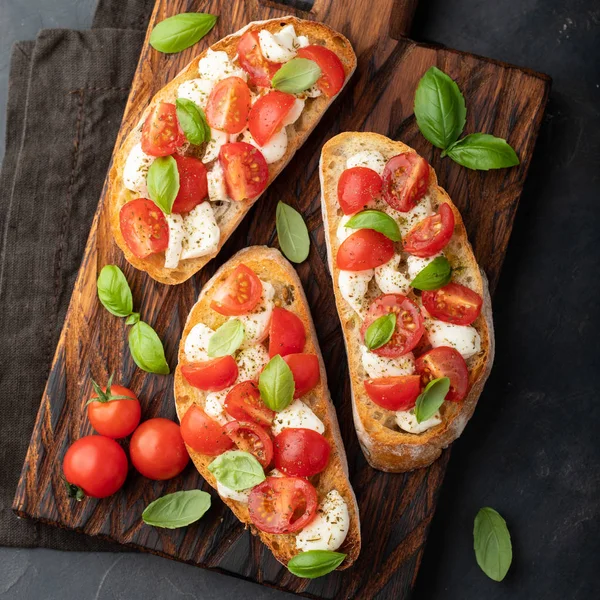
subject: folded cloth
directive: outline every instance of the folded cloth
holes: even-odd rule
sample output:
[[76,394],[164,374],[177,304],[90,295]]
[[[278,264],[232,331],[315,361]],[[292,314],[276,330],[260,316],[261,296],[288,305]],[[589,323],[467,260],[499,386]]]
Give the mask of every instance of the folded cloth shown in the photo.
[[100,0],[94,22],[99,28],[88,31],[41,30],[35,42],[15,43],[11,57],[5,155],[0,180],[0,328],[2,333],[0,353],[0,401],[2,408],[0,429],[0,545],[46,547],[77,550],[116,549],[113,544],[49,526],[17,519],[11,509],[13,498],[52,358],[108,166],[153,4],[151,0]]

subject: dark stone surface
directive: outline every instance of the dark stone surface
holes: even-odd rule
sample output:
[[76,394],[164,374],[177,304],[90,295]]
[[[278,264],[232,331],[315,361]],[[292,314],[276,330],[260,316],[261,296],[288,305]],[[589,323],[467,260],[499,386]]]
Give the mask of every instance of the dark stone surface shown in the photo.
[[[415,39],[434,41],[546,72],[554,78],[553,90],[495,301],[497,350],[495,366],[474,418],[455,446],[414,595],[418,599],[583,599],[600,597],[599,560],[600,447],[598,441],[600,371],[597,335],[600,325],[597,296],[600,267],[598,198],[600,147],[600,11],[596,2],[581,0],[498,0],[494,2],[478,0],[422,0],[413,32]],[[195,598],[212,599],[246,597],[261,599],[291,596],[200,569],[145,555],[65,553],[45,550],[0,549],[0,599],[21,599]],[[13,40],[33,38],[40,27],[88,27],[95,0],[0,0],[0,110],[5,104],[9,49]],[[492,582],[477,568],[472,549],[472,521],[480,506],[492,506],[505,516],[512,534],[514,553],[512,568],[503,584]]]

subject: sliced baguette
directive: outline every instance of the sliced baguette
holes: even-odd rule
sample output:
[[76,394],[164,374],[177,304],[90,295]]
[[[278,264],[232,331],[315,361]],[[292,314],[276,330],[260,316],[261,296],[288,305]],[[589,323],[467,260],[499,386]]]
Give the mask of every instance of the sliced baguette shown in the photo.
[[481,352],[467,360],[470,389],[466,398],[459,403],[445,402],[441,409],[442,423],[420,434],[405,433],[396,426],[393,413],[374,404],[365,392],[363,381],[368,377],[362,365],[359,343],[360,318],[342,296],[338,284],[339,271],[335,259],[340,244],[336,232],[342,213],[337,200],[337,184],[348,158],[360,151],[375,150],[381,153],[386,160],[400,153],[415,151],[404,144],[375,133],[346,132],[332,138],[323,147],[320,160],[320,177],[322,197],[322,211],[328,254],[329,267],[332,275],[337,308],[341,323],[346,347],[351,382],[353,414],[356,431],[366,459],[376,469],[391,472],[404,472],[427,466],[437,459],[445,448],[460,436],[472,414],[491,369],[494,355],[494,341],[491,305],[486,276],[477,264],[459,211],[454,205],[445,190],[438,185],[434,169],[430,170],[429,192],[434,210],[442,203],[447,202],[453,210],[456,224],[452,240],[443,251],[453,267],[463,267],[453,273],[453,281],[466,285],[481,295],[484,301],[481,315],[473,324],[481,338]]
[[[228,209],[216,217],[221,233],[217,250],[211,254],[193,259],[182,260],[176,269],[164,269],[164,253],[158,253],[143,259],[135,257],[126,244],[120,229],[119,214],[123,205],[139,196],[126,188],[123,182],[123,169],[127,158],[134,145],[140,142],[142,124],[153,106],[162,101],[175,103],[178,88],[184,81],[198,77],[198,62],[206,55],[206,49],[154,96],[143,114],[137,127],[130,132],[115,155],[110,172],[108,199],[111,229],[115,240],[129,262],[138,269],[145,271],[154,279],[165,284],[180,284],[201,269],[217,254],[235,229],[258,198],[230,203]],[[231,59],[236,55],[238,41],[245,31],[266,29],[274,33],[287,24],[293,24],[297,34],[309,36],[311,43],[322,44],[335,52],[343,64],[346,76],[345,84],[356,68],[356,57],[350,43],[345,37],[323,24],[288,16],[282,18],[250,23],[241,30],[222,39],[210,47],[213,51],[225,51]],[[322,95],[313,99],[309,98],[300,118],[292,125],[287,125],[288,143],[286,153],[280,160],[269,165],[268,185],[281,172],[318,123],[334,99]]]
[[[348,555],[339,569],[348,568],[357,559],[361,544],[359,514],[355,496],[348,478],[348,465],[336,415],[327,386],[327,377],[313,322],[301,283],[294,269],[278,250],[262,246],[255,246],[241,250],[219,269],[203,289],[186,322],[179,348],[179,364],[175,372],[174,387],[177,413],[180,421],[193,402],[204,407],[206,393],[190,386],[182,375],[180,366],[185,360],[185,340],[193,326],[201,322],[215,329],[227,319],[210,308],[211,299],[218,287],[238,265],[243,264],[248,266],[262,279],[271,283],[275,288],[275,300],[282,306],[295,313],[302,321],[307,332],[305,352],[317,354],[320,367],[320,382],[311,392],[301,398],[325,424],[325,435],[332,448],[328,465],[325,470],[310,479],[317,490],[319,503],[330,490],[337,489],[347,503],[350,517],[350,529],[344,542],[338,551]],[[240,520],[249,526],[253,534],[258,535],[271,550],[278,561],[285,565],[297,552],[294,534],[269,534],[260,531],[252,525],[246,504],[227,498],[222,499]],[[200,474],[216,489],[216,480],[207,468],[214,458],[196,452],[188,447],[190,455]]]

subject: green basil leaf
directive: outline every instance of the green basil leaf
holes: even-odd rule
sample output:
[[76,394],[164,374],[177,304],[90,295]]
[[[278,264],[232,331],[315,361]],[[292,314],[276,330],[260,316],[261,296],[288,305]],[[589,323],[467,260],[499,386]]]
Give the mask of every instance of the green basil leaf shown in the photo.
[[133,303],[131,290],[125,276],[119,267],[115,265],[105,265],[101,271],[97,281],[97,291],[99,299],[103,306],[112,314],[119,317],[127,317],[132,311],[133,307]]
[[451,281],[452,269],[447,259],[443,256],[439,256],[420,271],[410,284],[413,287],[420,290],[434,290],[442,287]]
[[391,338],[395,330],[397,317],[395,313],[389,313],[376,319],[367,329],[365,333],[365,344],[369,350],[374,350],[386,344]]
[[293,58],[282,66],[275,74],[272,79],[272,87],[283,92],[293,94],[300,93],[308,89],[315,84],[321,75],[321,70],[317,63],[311,60],[304,58]]
[[227,355],[232,355],[240,346],[244,338],[245,332],[244,326],[240,320],[236,319],[232,319],[225,323],[214,332],[211,336],[208,343],[207,352],[210,357],[219,357]]
[[342,563],[347,554],[325,550],[309,550],[311,551],[302,552],[293,557],[288,563],[287,567],[290,572],[298,577],[313,579],[327,574],[333,571]]
[[450,379],[447,377],[442,377],[429,382],[422,393],[417,398],[414,410],[414,414],[418,423],[428,420],[433,416],[443,403],[446,396],[450,388]]
[[207,34],[215,25],[217,17],[211,14],[199,13],[181,13],[168,18],[157,24],[152,31],[149,40],[150,45],[155,49],[164,53],[174,53],[179,52],[195,44]]
[[401,239],[400,231],[398,225],[394,219],[384,212],[376,210],[365,210],[352,216],[345,226],[354,229],[371,229],[380,232],[391,240],[398,243]]
[[140,313],[136,312],[132,312],[128,317],[126,320],[126,325],[133,325],[140,321]]
[[466,108],[464,98],[457,84],[444,72],[433,66],[424,74],[419,83],[415,94],[414,111],[418,126],[423,136],[435,146],[442,149],[446,149],[457,140],[464,127],[466,118]]
[[131,328],[128,338],[130,352],[137,366],[141,369],[147,372],[161,374],[169,374],[170,370],[165,358],[164,349],[160,339],[152,327],[141,320]]
[[172,207],[180,188],[180,180],[176,160],[171,156],[157,157],[150,166],[147,176],[147,183],[148,193],[150,197],[159,208],[166,214],[171,214]]
[[474,547],[477,563],[486,575],[495,581],[502,581],[509,570],[512,560],[512,552],[511,537],[505,521],[499,513],[490,507],[484,507],[479,510],[474,522]]
[[462,166],[475,170],[485,170],[511,167],[520,164],[519,159],[513,148],[503,139],[489,134],[478,133],[468,135],[455,143],[447,149],[445,153]]
[[178,121],[188,141],[193,144],[199,145],[210,141],[211,137],[210,127],[207,123],[205,114],[201,107],[191,100],[184,98],[178,98],[176,101],[176,112]]
[[310,239],[306,225],[300,213],[290,206],[280,201],[277,206],[276,213],[276,227],[280,246],[286,257],[291,261],[297,263],[303,262],[308,257],[310,246]]
[[238,450],[231,450],[223,453],[215,458],[207,467],[210,472],[214,475],[218,482],[235,491],[239,491],[254,487],[266,479],[263,468],[257,459],[250,453]]
[[211,496],[206,492],[199,490],[191,490],[172,493],[159,498],[148,505],[142,514],[142,518],[145,523],[152,526],[164,528],[173,529],[186,526],[200,519],[210,507],[211,503]]
[[290,368],[280,355],[275,355],[264,368],[259,377],[259,391],[262,399],[267,406],[275,411],[280,411],[284,409],[292,402],[295,388],[294,378]]

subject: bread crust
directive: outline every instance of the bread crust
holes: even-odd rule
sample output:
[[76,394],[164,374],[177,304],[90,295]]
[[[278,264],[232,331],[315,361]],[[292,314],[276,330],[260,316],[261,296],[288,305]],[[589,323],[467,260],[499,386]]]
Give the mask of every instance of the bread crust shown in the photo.
[[[178,365],[175,371],[174,386],[176,409],[180,421],[192,403],[204,405],[205,393],[189,385],[182,375],[180,366],[185,360],[185,340],[193,326],[202,321],[215,329],[227,319],[210,308],[210,301],[215,291],[233,269],[242,263],[254,270],[259,277],[273,284],[276,290],[276,298],[285,298],[282,305],[291,310],[302,320],[307,334],[305,351],[317,354],[320,370],[320,383],[302,399],[317,415],[325,425],[325,435],[331,446],[330,460],[325,470],[310,479],[317,490],[319,503],[331,489],[337,489],[347,503],[350,517],[350,529],[339,551],[348,554],[339,569],[348,568],[356,559],[360,551],[361,541],[359,515],[355,496],[348,477],[348,465],[335,410],[329,394],[326,371],[306,297],[296,271],[278,250],[262,246],[253,246],[241,250],[219,269],[204,287],[186,322],[179,347]],[[291,534],[269,534],[260,531],[251,524],[247,505],[228,498],[221,498],[238,518],[269,547],[278,561],[285,565],[298,551],[295,546],[296,535]],[[188,447],[188,451],[198,471],[211,486],[216,489],[216,480],[207,468],[214,458],[200,454]]]
[[321,203],[330,272],[333,278],[336,303],[342,327],[348,359],[354,422],[361,447],[368,462],[376,469],[391,472],[404,472],[428,466],[440,456],[441,452],[460,436],[472,414],[491,370],[494,354],[494,337],[490,296],[486,276],[477,264],[460,213],[444,189],[438,185],[435,172],[431,168],[429,187],[434,208],[445,202],[452,208],[455,219],[455,231],[451,241],[444,251],[454,267],[458,261],[462,268],[459,276],[453,279],[467,284],[483,297],[482,313],[473,324],[481,338],[481,352],[468,360],[470,389],[465,399],[459,403],[447,402],[441,407],[442,423],[418,435],[392,429],[382,423],[390,423],[394,413],[375,405],[369,398],[362,383],[367,376],[363,368],[356,334],[358,317],[343,297],[337,284],[339,271],[333,258],[337,255],[339,244],[336,233],[341,214],[337,200],[337,183],[349,156],[363,150],[378,150],[386,160],[397,154],[414,150],[404,144],[375,133],[347,132],[333,137],[323,147],[320,160]]
[[[217,219],[221,232],[218,248],[213,253],[199,258],[182,260],[176,269],[164,269],[164,253],[154,254],[144,259],[136,258],[128,247],[120,230],[119,215],[122,206],[139,196],[125,187],[122,176],[125,162],[131,150],[141,139],[141,126],[154,105],[161,101],[174,103],[179,85],[185,81],[198,77],[198,62],[206,55],[207,49],[195,58],[170,82],[153,97],[136,127],[129,133],[116,153],[109,173],[108,206],[111,230],[116,242],[129,262],[138,269],[146,272],[157,281],[171,285],[182,283],[200,270],[217,254],[258,198],[231,203],[227,211]],[[321,43],[336,53],[343,64],[346,76],[344,87],[356,68],[356,57],[348,39],[322,23],[304,20],[291,16],[287,16],[279,19],[251,22],[242,29],[218,41],[209,48],[215,51],[225,51],[231,59],[237,52],[238,39],[247,31],[264,29],[275,32],[288,23],[294,25],[297,35],[308,35],[312,43]],[[287,125],[288,141],[286,153],[280,160],[269,165],[268,186],[285,167],[298,149],[305,141],[336,97],[330,99],[323,95],[309,100],[299,119],[292,125]]]

